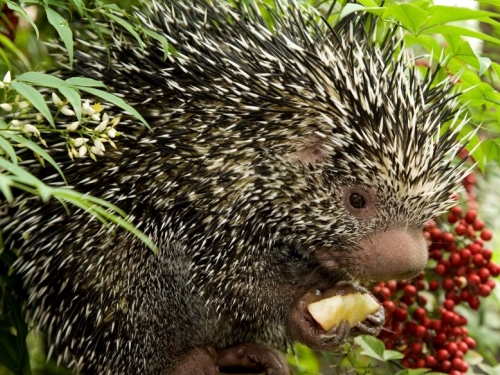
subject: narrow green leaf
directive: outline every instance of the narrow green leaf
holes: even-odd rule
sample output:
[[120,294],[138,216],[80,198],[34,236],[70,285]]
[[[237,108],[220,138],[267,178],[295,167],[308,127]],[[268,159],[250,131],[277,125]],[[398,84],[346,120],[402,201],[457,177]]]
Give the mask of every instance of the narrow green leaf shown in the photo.
[[130,33],[136,40],[140,46],[142,51],[143,50],[145,45],[139,34],[135,31],[133,26],[128,22],[122,18],[118,17],[111,13],[103,13],[105,16],[110,18],[120,25]]
[[134,108],[129,105],[122,99],[114,95],[97,89],[85,87],[81,87],[81,90],[85,91],[93,95],[101,98],[127,111],[131,114],[137,118],[149,129],[150,128],[146,121]]
[[12,163],[17,165],[18,164],[17,157],[15,150],[12,146],[11,143],[4,138],[4,132],[0,132],[0,148],[8,155],[11,160]]
[[12,65],[10,61],[10,59],[2,48],[0,48],[0,56],[1,58],[4,62],[6,66],[8,71],[12,71]]
[[402,26],[416,35],[420,30],[420,29],[426,22],[428,18],[428,14],[423,10],[415,5],[408,3],[394,3],[389,6],[383,15],[384,18],[393,17],[401,22]]
[[14,176],[19,177],[22,182],[31,186],[38,187],[42,182],[30,173],[25,170],[19,166],[10,162],[4,158],[0,158],[0,167],[4,169],[10,173]]
[[32,19],[26,12],[24,9],[17,4],[12,1],[8,1],[7,4],[8,8],[20,14],[22,18],[26,20],[33,28],[35,31],[37,38],[38,40],[39,38],[39,31],[36,25]]
[[0,173],[0,191],[9,203],[13,203],[14,199],[11,189],[12,183],[13,185],[12,177],[1,172]]
[[17,134],[5,132],[5,136],[13,140],[18,143],[23,144],[23,145],[39,155],[53,166],[61,176],[65,183],[67,183],[63,172],[53,158],[42,148],[36,143],[24,137]]
[[28,83],[45,87],[56,88],[60,86],[64,85],[65,81],[53,75],[33,71],[31,72],[24,73],[17,77],[16,76],[16,81],[20,81]]
[[73,64],[73,37],[72,32],[67,21],[60,14],[48,7],[45,7],[45,9],[49,23],[54,27],[63,41],[65,45],[66,49],[68,53],[69,63],[71,67]]
[[6,36],[0,33],[0,44],[2,45],[2,49],[6,49],[11,51],[24,65],[27,69],[27,70],[31,70],[32,69],[31,65],[29,61],[19,48]]
[[75,88],[86,87],[101,87],[105,88],[106,87],[104,83],[100,81],[84,77],[72,77],[67,79],[66,78],[65,84],[70,86],[74,86]]
[[82,106],[80,94],[75,90],[72,88],[65,86],[60,86],[59,89],[60,93],[70,102],[76,114],[78,120],[80,121],[81,119],[81,108]]
[[11,82],[11,86],[29,101],[49,122],[54,128],[55,126],[54,120],[50,111],[42,95],[34,88],[21,82],[15,80]]
[[162,35],[150,29],[145,28],[143,30],[145,34],[155,39],[161,43],[164,53],[164,59],[165,61],[168,57],[169,49],[169,44],[167,39]]

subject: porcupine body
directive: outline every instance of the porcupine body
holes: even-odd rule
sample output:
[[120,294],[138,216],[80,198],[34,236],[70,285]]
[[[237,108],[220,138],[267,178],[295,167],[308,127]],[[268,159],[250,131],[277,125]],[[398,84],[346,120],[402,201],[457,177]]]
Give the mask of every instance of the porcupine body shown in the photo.
[[[20,255],[16,268],[25,279],[29,296],[28,317],[47,330],[62,359],[83,373],[158,373],[173,369],[192,349],[208,345],[220,350],[240,343],[256,342],[282,349],[296,339],[288,328],[292,306],[309,289],[325,290],[352,277],[368,280],[407,276],[419,271],[427,256],[420,254],[404,269],[379,264],[377,250],[358,245],[374,233],[421,228],[426,221],[449,206],[449,197],[460,175],[450,162],[456,151],[453,131],[437,137],[441,125],[455,114],[455,103],[450,98],[448,83],[430,89],[432,79],[418,80],[403,54],[393,59],[394,35],[377,47],[365,30],[365,19],[355,14],[331,28],[312,11],[306,11],[295,4],[282,3],[272,30],[255,8],[225,2],[179,1],[154,3],[149,14],[138,14],[145,27],[165,36],[175,50],[164,60],[162,46],[151,38],[143,51],[125,31],[110,44],[111,63],[102,44],[81,42],[81,51],[76,53],[73,71],[61,72],[61,76],[80,74],[104,81],[110,91],[121,95],[145,117],[152,129],[148,130],[130,116],[122,113],[120,146],[93,161],[88,158],[68,161],[63,145],[51,145],[50,152],[61,165],[71,188],[108,200],[130,214],[131,221],[158,245],[160,252],[154,255],[141,241],[119,227],[112,231],[75,208],[70,215],[56,202],[42,205],[33,197],[20,208],[14,204],[1,222],[7,235],[6,246],[19,249]],[[23,164],[52,184],[62,184],[59,177],[26,157]],[[108,105],[117,115],[122,111]]]

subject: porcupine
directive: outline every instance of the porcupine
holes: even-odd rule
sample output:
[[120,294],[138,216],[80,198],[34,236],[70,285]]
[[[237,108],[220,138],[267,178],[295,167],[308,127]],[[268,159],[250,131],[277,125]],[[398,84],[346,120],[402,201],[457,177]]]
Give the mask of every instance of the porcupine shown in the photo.
[[[286,374],[286,365],[276,353],[297,340],[317,349],[334,350],[351,334],[366,332],[376,334],[384,322],[382,308],[352,329],[344,322],[325,333],[312,319],[304,306],[323,296],[365,290],[355,282],[412,277],[426,264],[427,252],[422,230],[425,222],[451,205],[450,196],[462,174],[452,161],[459,148],[455,129],[438,135],[441,125],[454,118],[452,129],[460,128],[457,106],[448,81],[432,86],[433,74],[419,80],[404,52],[393,57],[399,42],[395,30],[379,45],[366,27],[366,16],[352,14],[332,27],[314,11],[294,3],[277,3],[273,26],[268,25],[256,6],[203,0],[177,0],[151,5],[148,13],[137,12],[144,27],[165,36],[174,50],[165,60],[160,43],[149,38],[143,50],[125,29],[109,44],[111,62],[102,43],[80,41],[73,68],[60,71],[59,76],[82,75],[104,81],[108,88],[131,102],[152,126],[149,131],[136,119],[108,103],[107,107],[122,115],[120,147],[93,161],[88,158],[68,161],[65,148],[52,145],[49,152],[60,163],[71,188],[109,200],[130,214],[130,220],[159,246],[159,254],[152,253],[145,244],[120,227],[111,231],[82,211],[73,208],[69,216],[59,202],[42,204],[33,198],[23,200],[23,210],[14,203],[2,221],[7,247],[20,250],[16,270],[26,279],[29,319],[46,330],[61,359],[81,373],[138,373],[213,374],[236,367]],[[26,166],[52,184],[62,184],[60,177],[24,157]]]

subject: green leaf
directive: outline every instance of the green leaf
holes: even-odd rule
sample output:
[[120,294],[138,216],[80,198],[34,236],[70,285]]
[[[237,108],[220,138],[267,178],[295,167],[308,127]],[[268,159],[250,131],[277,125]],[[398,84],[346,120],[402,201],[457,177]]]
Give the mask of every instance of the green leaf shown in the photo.
[[421,27],[425,24],[428,18],[428,14],[423,10],[415,5],[408,3],[395,3],[390,5],[384,13],[383,18],[393,17],[401,22],[402,26],[416,35],[419,31]]
[[150,128],[146,121],[134,108],[129,105],[122,99],[114,95],[97,89],[85,87],[81,87],[81,90],[85,91],[93,95],[101,98],[127,111],[137,118],[149,129]]
[[420,45],[424,47],[429,53],[433,53],[433,59],[437,61],[443,48],[443,46],[437,41],[435,37],[427,35],[421,35],[405,34],[404,39],[406,46]]
[[150,29],[145,28],[143,30],[145,34],[155,39],[160,42],[164,51],[164,60],[166,60],[168,56],[169,50],[169,44],[167,39],[162,35]]
[[466,63],[479,70],[480,66],[479,62],[476,55],[472,49],[469,43],[462,40],[459,36],[455,35],[446,34],[444,35],[445,39],[448,44],[448,48],[450,48],[454,57]]
[[73,86],[76,88],[87,87],[101,87],[105,88],[106,87],[104,83],[100,81],[84,77],[70,77],[72,78],[68,78],[65,82],[66,85]]
[[34,88],[30,86],[15,80],[11,82],[11,86],[29,101],[49,122],[54,128],[55,126],[54,121],[52,116],[42,95]]
[[81,107],[82,107],[80,94],[75,90],[72,88],[65,86],[60,86],[59,89],[60,93],[70,102],[76,114],[78,120],[80,121],[81,119]]
[[14,202],[14,198],[12,192],[11,187],[13,183],[11,176],[7,175],[2,172],[0,172],[0,190],[3,195],[7,201],[7,202],[12,203]]
[[384,343],[380,340],[372,336],[364,335],[363,336],[359,336],[355,338],[355,342],[363,348],[362,355],[366,355],[381,361],[385,360],[384,359],[384,352],[385,348]]
[[32,19],[26,12],[24,9],[17,4],[12,1],[8,1],[7,4],[8,8],[20,14],[22,18],[26,20],[32,26],[35,31],[37,39],[39,39],[39,31],[36,25]]
[[496,44],[500,44],[500,40],[496,38],[483,33],[472,30],[463,27],[455,26],[445,25],[443,26],[438,26],[427,28],[421,32],[425,34],[447,34],[465,36],[471,37],[491,42]]
[[61,15],[50,8],[46,5],[45,9],[49,23],[54,27],[63,41],[65,45],[66,49],[68,53],[69,63],[71,67],[73,64],[73,37],[72,32],[67,22]]
[[110,18],[120,25],[130,33],[137,41],[141,48],[141,50],[144,50],[145,45],[139,34],[135,31],[133,26],[128,22],[121,18],[111,13],[105,12],[107,13],[104,13],[105,16]]
[[13,140],[18,143],[23,144],[23,145],[39,155],[45,160],[51,164],[57,171],[65,182],[67,183],[63,172],[53,158],[42,148],[36,143],[24,137],[17,134],[9,133],[5,133],[5,136]]
[[481,77],[487,71],[492,64],[492,62],[490,58],[481,56],[477,56],[479,63],[480,63],[479,74]]
[[5,139],[3,134],[1,132],[0,135],[0,148],[8,155],[11,160],[12,163],[17,165],[18,164],[17,157],[16,153],[10,142]]
[[383,354],[384,361],[400,359],[404,358],[404,354],[398,351],[390,350],[385,350]]
[[486,163],[495,160],[500,160],[499,155],[500,157],[500,138],[495,138],[497,139],[486,139],[481,143],[481,147],[483,150],[484,157],[486,158]]
[[53,75],[43,73],[39,72],[28,72],[16,77],[16,81],[20,81],[25,82],[36,85],[53,88],[57,88],[64,85],[65,81]]
[[498,14],[491,12],[474,9],[457,7],[455,6],[447,6],[435,5],[428,8],[428,12],[430,16],[428,21],[425,26],[430,27],[438,25],[442,25],[451,22],[470,20],[479,20],[485,22],[491,23],[492,20],[488,20],[489,17],[498,17]]
[[29,61],[26,57],[16,45],[6,36],[1,33],[0,34],[0,44],[2,47],[2,49],[6,49],[11,51],[24,65],[28,70],[32,70],[31,65]]

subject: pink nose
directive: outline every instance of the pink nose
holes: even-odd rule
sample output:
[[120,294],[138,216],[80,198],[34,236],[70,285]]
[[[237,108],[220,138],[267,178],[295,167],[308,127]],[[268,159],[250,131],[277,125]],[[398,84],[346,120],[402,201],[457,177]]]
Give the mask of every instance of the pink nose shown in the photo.
[[380,281],[392,279],[406,279],[416,276],[425,267],[428,257],[428,249],[421,229],[405,228],[396,228],[373,234],[361,240],[359,244],[365,256],[367,263],[363,272],[365,277],[374,281]]

